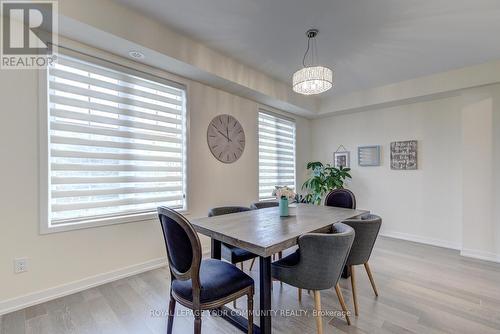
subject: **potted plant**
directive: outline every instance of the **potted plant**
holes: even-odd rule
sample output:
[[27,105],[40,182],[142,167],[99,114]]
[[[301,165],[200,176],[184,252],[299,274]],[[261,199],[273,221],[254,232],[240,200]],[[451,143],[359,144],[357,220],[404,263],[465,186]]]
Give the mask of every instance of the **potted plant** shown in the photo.
[[276,186],[275,190],[273,192],[273,197],[274,195],[277,199],[279,203],[279,207],[280,215],[281,217],[285,217],[289,215],[288,208],[289,204],[289,200],[293,200],[296,196],[296,195],[293,189],[286,186]]
[[337,168],[328,164],[324,165],[320,162],[309,162],[306,169],[311,171],[311,175],[309,179],[305,181],[301,189],[307,191],[306,196],[301,196],[300,201],[320,205],[324,196],[333,189],[341,189],[344,187],[344,183],[347,178],[351,179],[350,170],[352,169],[341,167]]

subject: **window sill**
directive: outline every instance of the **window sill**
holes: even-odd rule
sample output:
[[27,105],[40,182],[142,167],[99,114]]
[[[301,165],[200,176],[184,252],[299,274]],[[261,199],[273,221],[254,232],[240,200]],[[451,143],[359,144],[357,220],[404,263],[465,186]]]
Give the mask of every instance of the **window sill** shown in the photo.
[[[42,225],[40,229],[40,234],[43,235],[61,232],[65,232],[70,231],[84,229],[101,227],[120,224],[143,222],[144,221],[155,221],[158,219],[158,215],[155,210],[154,212],[141,213],[128,215],[124,216],[114,217],[110,217],[102,218],[91,220],[75,222],[62,223],[52,226]],[[183,215],[189,215],[189,212],[182,210],[177,211]]]

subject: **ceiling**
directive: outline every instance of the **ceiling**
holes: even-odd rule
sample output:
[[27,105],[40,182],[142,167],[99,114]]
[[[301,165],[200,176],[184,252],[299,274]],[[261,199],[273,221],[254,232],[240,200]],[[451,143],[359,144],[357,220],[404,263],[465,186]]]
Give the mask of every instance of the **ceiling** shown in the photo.
[[336,70],[336,86],[323,96],[343,94],[493,60],[500,59],[500,0],[277,0],[113,0],[138,10],[175,30],[283,81],[291,81],[292,73],[300,67],[307,42],[304,31],[313,27],[321,30],[317,40],[320,62]]

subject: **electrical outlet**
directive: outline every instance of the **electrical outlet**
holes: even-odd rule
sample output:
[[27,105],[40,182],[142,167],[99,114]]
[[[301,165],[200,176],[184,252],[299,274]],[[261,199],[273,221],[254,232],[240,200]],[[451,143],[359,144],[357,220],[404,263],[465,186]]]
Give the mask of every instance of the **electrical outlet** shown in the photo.
[[28,259],[26,258],[17,258],[19,259],[14,259],[14,273],[22,273],[27,271],[28,269]]

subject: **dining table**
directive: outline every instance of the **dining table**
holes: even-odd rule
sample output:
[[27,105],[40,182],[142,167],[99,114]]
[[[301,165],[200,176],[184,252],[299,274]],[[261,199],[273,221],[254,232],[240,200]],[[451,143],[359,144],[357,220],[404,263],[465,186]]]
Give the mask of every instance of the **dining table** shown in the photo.
[[[273,313],[271,301],[272,292],[271,287],[272,282],[271,269],[272,258],[273,254],[284,251],[297,245],[299,236],[308,233],[330,232],[332,224],[363,215],[370,211],[314,205],[310,204],[291,204],[289,210],[289,215],[282,218],[278,207],[273,207],[236,213],[218,216],[199,218],[191,221],[196,231],[211,238],[211,257],[215,259],[221,259],[221,247],[222,243],[241,248],[259,256],[259,309],[255,311],[259,314],[260,325],[253,324],[253,334],[271,334]],[[243,315],[232,312],[225,306],[225,312],[220,312],[221,316],[243,332],[247,332],[248,321]]]

